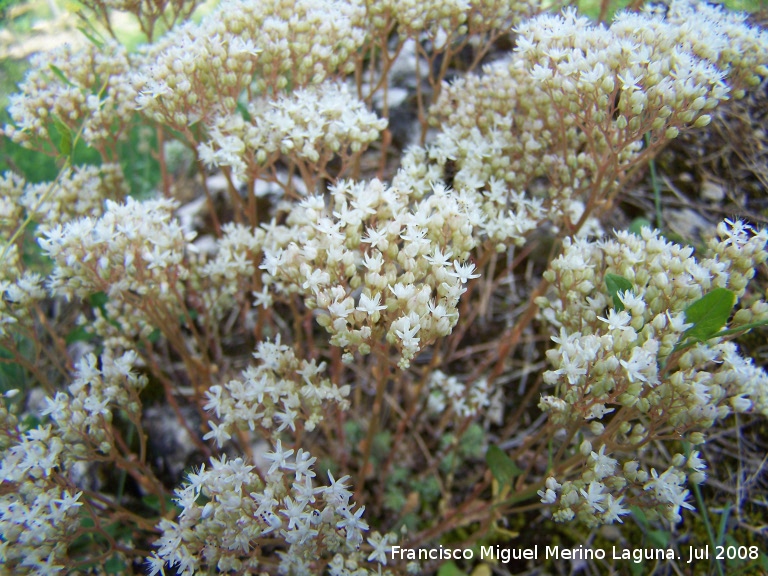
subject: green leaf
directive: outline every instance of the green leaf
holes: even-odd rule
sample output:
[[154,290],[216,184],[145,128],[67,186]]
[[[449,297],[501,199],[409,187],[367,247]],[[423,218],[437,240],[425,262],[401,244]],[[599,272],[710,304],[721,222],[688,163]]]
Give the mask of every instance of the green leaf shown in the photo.
[[641,528],[645,531],[649,525],[647,518],[644,512],[640,507],[636,506],[630,506],[630,510],[633,517]]
[[71,130],[61,119],[54,115],[52,117],[56,130],[60,136],[59,151],[62,156],[70,156],[72,151],[73,135]]
[[[153,493],[142,497],[142,502],[151,509],[159,513],[162,509],[159,497]],[[170,495],[164,495],[163,498],[167,509],[180,511],[181,510]]]
[[510,485],[513,479],[523,472],[497,445],[490,445],[486,454],[486,461],[490,469],[493,476],[501,486],[506,486]]
[[77,28],[88,40],[98,48],[102,50],[104,43],[96,38],[94,34],[90,33],[85,26],[81,26]]
[[653,547],[663,548],[667,548],[669,544],[671,535],[670,533],[662,530],[652,530],[647,533],[649,542],[651,543]]
[[62,70],[58,67],[51,63],[49,66],[50,70],[63,82],[67,85],[71,87],[76,87],[66,76]]
[[722,288],[716,288],[690,305],[685,311],[686,323],[694,324],[682,335],[695,340],[705,341],[713,336],[726,324],[736,300],[736,296],[732,291]]
[[118,555],[114,554],[104,565],[104,570],[106,574],[121,574],[125,573],[126,565]]
[[632,576],[642,576],[647,573],[645,563],[642,561],[637,563],[633,561],[629,563],[630,572]]
[[100,308],[104,312],[104,307],[108,301],[108,297],[106,293],[101,291],[89,295],[88,299],[91,306]]
[[716,544],[722,544],[724,540],[726,533],[728,522],[729,517],[732,509],[732,503],[728,503],[725,509],[722,513],[718,530]]
[[624,311],[624,306],[619,297],[618,293],[630,291],[632,290],[632,285],[629,280],[619,275],[609,273],[605,275],[604,279],[608,291],[613,300],[614,308],[618,311]]
[[458,568],[458,567],[453,561],[449,561],[442,565],[437,572],[437,576],[468,576],[465,572]]
[[640,217],[641,218],[636,218],[629,224],[628,231],[636,236],[640,236],[642,228],[648,228],[653,229],[653,225],[649,219]]
[[251,122],[251,115],[248,110],[247,108],[242,102],[238,101],[236,104],[236,107],[238,111],[246,122]]
[[75,342],[89,342],[95,339],[96,335],[87,331],[87,329],[83,326],[78,326],[72,330],[66,335],[65,340],[66,344],[69,345]]

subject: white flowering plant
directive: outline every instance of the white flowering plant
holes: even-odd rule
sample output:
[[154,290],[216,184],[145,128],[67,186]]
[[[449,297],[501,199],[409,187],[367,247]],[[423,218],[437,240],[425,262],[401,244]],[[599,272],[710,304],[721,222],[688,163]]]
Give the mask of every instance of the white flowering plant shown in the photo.
[[[627,549],[652,536],[667,571],[678,570],[683,545],[744,548],[743,557],[701,559],[701,571],[766,569],[768,559],[757,545],[765,530],[754,519],[765,461],[722,450],[723,436],[745,444],[749,427],[764,428],[768,412],[768,376],[756,338],[768,323],[768,231],[754,214],[711,220],[698,237],[676,238],[665,227],[655,161],[677,138],[712,131],[732,102],[755,98],[768,78],[768,34],[742,14],[690,0],[636,6],[617,13],[610,24],[594,22],[571,6],[555,11],[530,0],[433,2],[352,0],[223,0],[195,18],[198,1],[89,0],[85,43],[38,54],[10,100],[3,138],[58,161],[58,177],[48,182],[8,170],[0,179],[0,567],[7,573],[262,574],[313,575],[513,573],[539,567],[512,563],[495,547],[529,549],[535,545]],[[134,189],[124,147],[138,131],[148,136],[159,174],[150,197]],[[657,227],[628,224],[627,203],[647,185],[647,173],[656,193]],[[133,18],[147,41],[131,51],[121,44],[114,17],[119,11]],[[588,573],[637,570],[620,557],[581,566]],[[740,466],[739,484],[717,513],[730,479],[715,466]],[[414,554],[427,547],[493,554]]]

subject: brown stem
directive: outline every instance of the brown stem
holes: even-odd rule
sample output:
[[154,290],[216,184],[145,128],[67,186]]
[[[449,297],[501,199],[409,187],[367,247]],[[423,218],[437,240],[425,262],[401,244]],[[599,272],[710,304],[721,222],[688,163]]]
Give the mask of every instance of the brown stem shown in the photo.
[[360,478],[356,489],[354,498],[356,502],[362,503],[363,499],[367,468],[371,453],[372,446],[375,435],[378,431],[384,395],[389,375],[389,359],[386,352],[386,344],[379,343],[376,348],[377,350],[377,364],[374,368],[374,373],[377,377],[376,392],[370,422],[367,433],[361,461],[360,472]]
[[158,144],[158,148],[156,156],[160,166],[162,184],[164,196],[167,198],[172,198],[171,185],[171,181],[167,166],[164,147],[164,132],[161,126],[159,124],[156,129]]
[[143,343],[147,348],[148,353],[143,356],[148,362],[151,371],[160,381],[164,389],[166,400],[173,410],[176,415],[178,421],[188,434],[191,440],[206,458],[210,458],[212,451],[201,439],[198,434],[190,427],[186,419],[182,413],[180,407],[173,394],[173,385],[158,365],[152,350],[152,344],[144,338]]
[[222,236],[221,225],[217,215],[214,202],[208,186],[205,169],[202,162],[199,157],[196,148],[192,147],[195,153],[195,161],[200,175],[208,206],[209,211],[216,236],[219,238]]
[[404,435],[410,423],[414,422],[414,417],[420,406],[419,399],[422,390],[426,384],[429,377],[437,366],[441,365],[442,359],[436,350],[428,367],[423,370],[422,375],[414,391],[409,403],[410,405],[405,416],[399,422],[387,457],[381,469],[380,473],[382,477],[386,478],[388,471],[394,460],[398,448],[401,444]]

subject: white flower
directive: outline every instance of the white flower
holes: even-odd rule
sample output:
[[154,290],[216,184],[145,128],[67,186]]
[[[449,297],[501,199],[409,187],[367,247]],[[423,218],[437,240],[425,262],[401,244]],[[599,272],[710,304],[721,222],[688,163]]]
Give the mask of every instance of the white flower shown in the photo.
[[679,312],[673,315],[667,310],[666,315],[669,321],[669,325],[672,331],[677,332],[684,332],[694,324],[692,323],[685,323],[685,312]]
[[423,256],[431,265],[441,267],[447,265],[451,258],[452,254],[450,250],[445,253],[443,253],[440,247],[436,246],[431,256]]
[[288,529],[290,530],[300,525],[309,521],[309,517],[304,511],[307,502],[299,501],[293,501],[290,496],[286,496],[283,501],[284,509],[279,512],[288,518]]
[[225,423],[218,425],[213,422],[209,421],[208,424],[211,429],[212,430],[203,436],[203,440],[207,440],[212,438],[215,439],[217,445],[220,449],[227,440],[231,439],[231,435],[226,430],[227,427]]
[[595,511],[603,513],[605,508],[601,505],[608,495],[603,493],[605,486],[603,483],[596,481],[591,481],[587,491],[580,489],[581,494],[589,506]]
[[603,444],[598,452],[592,451],[590,457],[594,462],[593,467],[594,472],[597,479],[600,480],[614,474],[616,468],[617,462],[616,460],[605,455],[605,445]]
[[288,470],[292,470],[296,467],[288,462],[287,463],[287,458],[291,456],[295,451],[292,449],[284,451],[282,448],[281,440],[278,438],[274,452],[268,452],[264,454],[264,458],[272,463],[267,474],[271,474],[280,468]]
[[398,282],[394,286],[390,285],[388,286],[390,290],[398,300],[403,300],[407,301],[415,295],[416,289],[414,285],[410,284],[405,284]]
[[646,306],[642,297],[634,294],[630,289],[626,291],[619,291],[617,295],[624,306],[632,315],[641,316],[645,310]]
[[750,233],[754,233],[754,228],[738,219],[734,220],[726,219],[718,225],[717,230],[723,239],[725,245],[732,245],[737,248],[740,248],[748,242]]
[[700,472],[706,469],[707,466],[705,461],[700,458],[700,452],[697,450],[693,450],[690,454],[686,463],[686,466],[691,469]]
[[359,532],[368,530],[368,526],[366,522],[362,520],[362,516],[365,510],[365,506],[361,506],[357,511],[353,513],[345,506],[338,508],[344,518],[336,523],[337,528],[345,529],[347,540],[355,545],[360,543],[363,539]]
[[327,502],[336,506],[346,505],[353,494],[347,489],[349,487],[344,483],[351,478],[348,474],[336,480],[329,469],[328,476],[331,483],[324,491],[324,497]]
[[148,576],[155,576],[159,573],[163,576],[165,576],[164,568],[165,564],[165,561],[157,555],[157,552],[153,552],[152,555],[146,558],[146,563],[149,569]]
[[364,293],[360,295],[359,306],[355,309],[357,310],[365,312],[369,315],[372,315],[378,311],[382,310],[386,310],[387,306],[380,304],[381,297],[381,293],[377,293],[371,298]]
[[464,284],[470,279],[478,278],[481,274],[473,274],[475,267],[474,263],[468,262],[461,265],[456,259],[453,263],[455,272],[448,272],[450,276],[457,278]]
[[352,307],[355,303],[350,299],[346,299],[339,301],[338,297],[337,299],[328,306],[328,310],[332,317],[339,318],[346,318],[352,311]]
[[606,500],[605,507],[606,505],[606,510],[603,516],[603,522],[610,524],[616,521],[623,524],[623,520],[619,517],[630,513],[630,511],[622,506],[623,495],[616,500],[611,494],[608,494]]
[[377,251],[372,254],[367,253],[364,255],[363,264],[368,270],[375,273],[379,273],[382,267],[383,263],[383,258],[380,252]]
[[[620,360],[620,363],[625,369],[630,382],[640,381],[654,384],[658,381],[656,357],[650,352],[643,347],[637,346],[632,349],[632,353],[629,360]],[[649,375],[653,378],[649,382]]]
[[395,334],[402,340],[403,346],[407,349],[412,349],[417,348],[420,340],[421,339],[414,336],[420,330],[420,326],[417,322],[414,326],[410,326],[410,319],[407,317],[403,317],[399,320],[404,327],[402,330],[395,330]]
[[371,537],[367,539],[368,542],[374,549],[368,557],[369,562],[375,561],[381,563],[379,564],[387,565],[387,554],[391,549],[388,542],[389,534],[382,535],[377,532],[375,532]]
[[602,419],[604,415],[615,411],[615,408],[608,408],[603,404],[597,403],[593,404],[585,415],[586,420],[598,419]]
[[281,423],[275,431],[280,432],[289,427],[292,431],[296,431],[296,427],[295,423],[298,413],[290,408],[285,408],[285,412],[278,412],[274,414],[274,419]]
[[750,399],[745,397],[746,393],[742,393],[738,395],[731,398],[730,402],[735,412],[741,413],[749,411],[752,407],[753,403]]
[[620,81],[622,85],[623,90],[641,90],[639,84],[643,79],[643,75],[635,76],[630,70],[626,70],[624,74],[618,74],[617,76]]
[[361,240],[362,242],[371,244],[371,246],[377,248],[382,249],[386,248],[385,242],[387,241],[387,231],[386,227],[377,230],[369,227],[367,230],[367,236],[364,236]]
[[570,359],[567,352],[563,351],[559,370],[555,370],[555,374],[564,375],[568,378],[568,382],[572,385],[578,384],[579,377],[585,375],[587,371],[583,366],[578,357],[573,360]]
[[[330,275],[324,271],[319,269],[315,269],[305,276],[306,280],[302,285],[303,290],[309,289],[316,294],[320,288],[325,286],[330,283]],[[302,269],[307,268],[307,270],[302,270],[304,273],[308,272],[309,267],[302,263]]]
[[689,491],[683,490],[680,485],[683,480],[680,473],[673,468],[670,468],[659,476],[655,469],[651,470],[652,479],[644,485],[644,491],[653,490],[655,496],[659,501],[671,504],[676,508],[683,507],[693,510],[695,508],[686,501]]
[[252,295],[254,298],[254,306],[259,307],[259,306],[265,309],[269,309],[273,304],[273,299],[272,295],[269,291],[269,286],[265,284],[260,292],[253,291]]
[[634,330],[628,325],[631,321],[631,317],[629,313],[625,311],[620,311],[618,312],[614,309],[609,309],[608,318],[598,317],[598,319],[608,324],[609,330],[620,330],[624,331],[629,330]]
[[554,504],[557,499],[557,495],[553,490],[548,488],[546,491],[542,490],[537,491],[537,493],[540,497],[543,504]]
[[278,270],[283,263],[283,250],[279,249],[273,252],[273,251],[265,249],[264,252],[264,259],[259,268],[265,270],[272,276],[276,276]]

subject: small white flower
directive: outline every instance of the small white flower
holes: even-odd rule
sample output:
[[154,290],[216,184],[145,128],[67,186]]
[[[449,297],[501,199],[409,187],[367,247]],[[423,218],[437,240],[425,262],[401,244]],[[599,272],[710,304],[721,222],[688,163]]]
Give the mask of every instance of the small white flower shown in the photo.
[[280,468],[288,470],[292,470],[296,467],[287,461],[287,458],[291,456],[295,451],[292,449],[284,451],[282,448],[281,440],[278,438],[274,452],[268,452],[264,454],[264,458],[272,462],[267,474],[271,474]]
[[395,330],[395,334],[402,340],[403,346],[407,349],[412,349],[417,348],[420,340],[421,339],[414,336],[419,331],[420,327],[418,323],[413,326],[410,326],[410,319],[407,317],[403,317],[400,321],[406,325],[402,330]]
[[209,421],[208,424],[211,429],[212,430],[203,436],[203,440],[214,439],[218,447],[221,448],[227,440],[231,439],[231,435],[227,432],[226,428],[226,424],[222,423],[221,425],[218,425],[213,422]]
[[564,375],[567,377],[568,381],[571,385],[577,384],[581,376],[586,375],[587,371],[583,366],[578,357],[573,360],[570,359],[568,353],[563,350],[560,368],[554,371],[555,374]]
[[633,330],[629,324],[631,321],[631,317],[629,313],[625,311],[620,311],[618,312],[614,309],[609,309],[608,318],[598,317],[600,321],[607,323],[610,330],[619,330],[624,331],[629,330],[629,331]]
[[545,490],[540,490],[536,492],[540,496],[542,504],[554,504],[557,499],[557,494],[553,490],[549,488]]
[[605,445],[603,444],[598,452],[592,451],[590,457],[594,462],[593,465],[593,469],[598,480],[605,478],[614,474],[616,468],[617,462],[616,460],[605,455]]
[[481,274],[473,274],[475,267],[474,263],[468,262],[461,265],[456,259],[453,263],[455,272],[448,272],[450,276],[457,278],[464,284],[470,279],[478,278]]
[[616,75],[622,84],[623,90],[641,90],[639,84],[643,79],[643,75],[635,76],[629,69],[623,74]]
[[359,304],[356,310],[365,312],[369,315],[372,315],[378,311],[382,310],[386,310],[387,306],[380,304],[381,298],[381,294],[379,293],[374,294],[372,298],[363,293],[360,296]]
[[610,524],[616,521],[623,524],[623,520],[619,517],[630,513],[630,511],[622,506],[623,495],[616,500],[611,494],[608,494],[605,505],[606,506],[606,510],[603,516],[603,522]]
[[608,495],[603,493],[605,485],[597,481],[591,481],[587,491],[580,489],[579,491],[587,503],[593,510],[601,513],[605,511],[602,504]]
[[375,532],[371,537],[367,539],[368,542],[374,549],[368,557],[369,562],[375,561],[381,563],[379,564],[387,565],[387,554],[391,549],[388,542],[389,534],[382,535],[377,532]]

